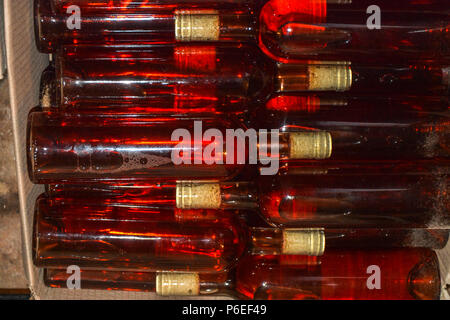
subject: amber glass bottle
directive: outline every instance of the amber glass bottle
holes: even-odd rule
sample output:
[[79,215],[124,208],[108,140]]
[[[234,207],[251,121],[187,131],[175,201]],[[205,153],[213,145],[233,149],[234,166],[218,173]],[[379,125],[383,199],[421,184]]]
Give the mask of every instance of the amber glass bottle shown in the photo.
[[234,266],[246,247],[247,234],[239,222],[239,218],[234,214],[227,215],[207,210],[194,212],[169,209],[161,209],[148,206],[115,206],[101,203],[97,205],[90,204],[80,205],[81,199],[75,203],[61,203],[41,197],[36,201],[33,242],[33,256],[35,265],[39,267],[66,267],[73,264],[82,267],[89,267],[154,271],[161,270],[218,272],[226,270]]
[[402,170],[402,164],[391,166],[382,164],[378,169],[376,164],[369,165],[341,165],[337,164],[305,166],[304,164],[294,164],[284,165],[277,176],[260,176],[253,182],[200,182],[190,181],[177,183],[177,207],[188,209],[199,208],[232,209],[247,208],[256,203],[267,221],[278,226],[321,226],[334,227],[385,226],[448,226],[450,221],[449,213],[448,180],[448,163],[444,161],[431,163],[428,169],[418,169],[416,165]]
[[33,241],[33,256],[36,267],[66,267],[73,264],[85,268],[127,269],[145,271],[154,271],[158,270],[179,271],[219,272],[231,269],[244,253],[278,255],[283,254],[317,256],[323,255],[329,248],[359,248],[422,247],[443,248],[448,238],[448,230],[440,229],[406,228],[373,228],[365,229],[351,228],[347,229],[250,227],[244,220],[244,216],[232,211],[210,210],[185,210],[161,208],[146,203],[142,204],[109,202],[99,198],[96,202],[90,199],[84,202],[81,198],[58,199],[41,196],[36,203]]
[[[438,259],[433,251],[424,250],[373,251],[369,250],[349,252],[331,250],[318,260],[317,264],[312,263],[300,265],[296,264],[297,257],[290,257],[286,259],[285,256],[262,257],[254,256],[249,257],[247,261],[242,261],[236,275],[236,291],[249,298],[274,300],[281,299],[302,300],[306,299],[341,300],[401,300],[420,299],[424,300],[439,299],[440,291],[440,280]],[[379,290],[368,284],[376,285],[368,279],[375,271],[369,267],[379,267],[381,274]]]
[[[246,97],[227,98],[217,96],[213,85],[209,90],[196,91],[194,86],[175,85],[172,94],[168,91],[145,97],[146,103],[140,103],[138,97],[128,99],[108,101],[86,99],[80,92],[75,101],[70,98],[61,100],[61,93],[57,94],[56,72],[52,63],[43,73],[41,77],[41,105],[48,110],[56,109],[78,113],[82,112],[121,115],[119,114],[160,114],[186,116],[199,114],[203,115],[208,114],[220,116],[235,114],[243,117],[252,116],[257,118],[261,109],[270,111],[274,113],[291,112],[301,112],[306,115],[309,113],[338,111],[355,112],[366,110],[373,112],[381,109],[392,110],[399,113],[403,112],[416,113],[420,111],[431,111],[446,112],[449,107],[448,96],[417,96],[420,92],[404,95],[391,94],[387,96],[380,96],[375,92],[363,94],[356,94],[349,92],[292,92],[271,94],[266,101],[258,102],[252,102]],[[64,87],[61,82],[59,88]],[[396,85],[394,80],[391,85]],[[398,86],[404,86],[398,82]]]
[[[449,131],[448,112],[397,112],[393,110],[382,112],[375,110],[334,110],[304,114],[275,115],[260,113],[258,120],[245,132],[254,138],[237,141],[229,134],[230,130],[247,129],[239,120],[212,117],[199,117],[187,119],[172,117],[158,117],[130,115],[68,114],[53,112],[30,113],[28,145],[29,169],[31,180],[38,183],[58,183],[63,181],[96,179],[107,180],[162,178],[186,179],[231,178],[241,171],[246,164],[256,164],[269,159],[276,174],[275,165],[279,160],[306,159],[324,159],[331,158],[337,160],[368,159],[389,160],[402,159],[406,160],[419,159],[448,158]],[[282,128],[266,135],[250,130],[255,127],[261,129]],[[271,139],[278,139],[278,144]],[[278,156],[276,150],[277,145],[279,149]]]
[[[277,189],[259,196],[262,200],[258,201],[258,193],[253,183],[221,183],[221,199],[214,194],[208,194],[208,198],[221,203],[213,209],[179,209],[177,215],[194,218],[198,216],[205,220],[219,213],[224,216],[238,214],[251,226],[260,228],[253,231],[253,240],[259,243],[254,247],[264,247],[264,239],[278,239],[284,235],[271,229],[265,229],[266,225],[257,223],[257,212],[261,211],[266,221],[276,227],[304,228],[313,226],[326,228],[324,233],[329,247],[399,247],[403,246],[441,248],[447,243],[448,232],[443,221],[447,220],[445,212],[446,208],[435,199],[428,199],[428,205],[436,209],[420,208],[410,212],[412,206],[423,200],[411,200],[414,194],[412,189],[421,187],[404,183],[404,191],[397,191],[395,195],[389,197],[389,205],[373,208],[369,205],[382,200],[388,192],[388,187],[393,187],[386,182],[383,188],[365,182],[365,191],[359,191],[364,183],[356,183],[354,177],[358,175],[356,171],[335,177],[335,181],[341,181],[341,200],[339,209],[333,197],[337,191],[336,182],[332,186],[334,191],[325,192],[324,184],[318,183],[314,203],[310,194],[314,189],[313,182],[322,180],[318,177],[306,187],[304,182],[294,186],[283,179]],[[212,207],[212,200],[196,199],[187,202],[185,193],[190,192],[191,198],[205,191],[207,186],[211,190],[213,185],[192,184],[186,188],[186,183],[178,182],[178,196],[175,182],[153,183],[144,181],[131,183],[104,183],[91,185],[81,184],[66,184],[48,185],[46,194],[52,201],[64,207],[74,208],[82,202],[85,206],[127,207],[149,209],[172,209],[177,206],[184,207]],[[309,201],[310,207],[283,206],[275,200],[270,202],[271,198],[285,193],[284,200],[288,198],[292,202]],[[316,167],[305,168],[304,173],[290,174],[301,181],[309,178]],[[388,166],[380,166],[379,174],[366,174],[361,178],[378,180],[381,173],[388,174]],[[414,181],[432,179],[424,175],[418,174]],[[349,180],[353,181],[353,189],[347,186],[345,190],[343,181]],[[424,228],[431,220],[434,225],[433,229]],[[400,175],[390,174],[391,179],[399,179]],[[331,177],[325,177],[321,179],[328,182]],[[369,170],[370,166],[366,166],[362,171]],[[238,208],[242,210],[237,212],[231,208]],[[329,168],[331,176],[334,168]],[[441,201],[446,201],[443,194]],[[229,209],[222,212],[216,210]],[[406,175],[413,175],[411,171]]]
[[[99,179],[104,180],[121,180],[151,178],[230,178],[243,169],[250,159],[258,160],[245,150],[253,150],[256,157],[262,149],[268,149],[262,154],[267,154],[274,144],[267,139],[263,147],[247,140],[241,145],[237,139],[226,139],[226,130],[246,128],[237,120],[214,118],[196,118],[184,119],[172,117],[159,117],[128,115],[124,116],[111,116],[94,114],[67,114],[55,112],[32,112],[29,117],[28,148],[28,165],[31,181],[38,183],[56,183],[66,181]],[[305,131],[292,134],[285,132],[274,132],[274,137],[279,139],[279,153],[270,155],[277,161],[281,159],[324,159],[330,156],[332,142],[327,131]],[[222,138],[224,145],[222,150],[211,148],[215,145],[215,138]],[[214,135],[208,137],[204,134],[210,129],[216,130]],[[179,137],[174,130],[182,130]]]
[[55,60],[57,87],[57,104],[67,107],[88,106],[144,106],[163,100],[169,105],[187,98],[195,100],[201,99],[221,105],[241,103],[248,104],[265,103],[272,94],[279,93],[300,92],[347,91],[352,94],[399,94],[430,95],[447,94],[449,89],[449,76],[448,67],[431,63],[421,64],[404,64],[381,66],[335,61],[322,62],[312,61],[295,64],[277,63],[264,55],[256,47],[241,45],[233,45],[207,46],[174,44],[176,45],[153,45],[144,49],[140,48],[119,46],[113,47],[66,46],[62,48]]
[[[419,299],[423,300],[440,299],[440,282],[439,265],[435,252],[425,249],[403,249],[399,250],[330,251],[321,257],[289,256],[247,256],[242,259],[235,271],[228,274],[178,273],[161,272],[159,273],[143,272],[92,270],[81,269],[81,288],[155,292],[162,296],[191,295],[229,295],[243,299],[263,299],[276,300],[280,299],[301,300],[321,299],[326,300],[404,300]],[[47,286],[66,289],[69,275],[64,269],[46,269],[44,279]],[[379,266],[380,276],[380,283],[374,283],[368,279],[374,271],[371,266]],[[373,288],[375,284],[379,289]],[[369,289],[369,283],[373,286]]]
[[[385,61],[408,58],[439,59],[448,55],[449,37],[448,29],[449,12],[445,10],[447,3],[443,0],[421,2],[380,0],[374,1],[311,0],[225,1],[204,1],[193,4],[188,1],[172,1],[168,3],[142,1],[122,2],[51,1],[54,11],[48,0],[36,0],[36,37],[39,48],[47,53],[60,44],[107,42],[111,44],[123,43],[135,45],[143,45],[156,42],[217,41],[227,41],[255,43],[269,55],[281,60],[301,58],[305,59],[357,59]],[[67,21],[72,12],[66,13],[69,5],[79,5],[81,13],[79,29],[67,27]],[[377,5],[381,21],[369,18],[374,13],[372,5]]]
[[325,100],[321,105],[321,98],[309,97],[317,103],[309,101],[304,104],[304,97],[288,96],[281,96],[279,101],[275,100],[270,100],[266,107],[255,112],[251,122],[256,123],[258,127],[283,131],[325,130],[330,133],[333,143],[333,150],[330,159],[413,159],[448,158],[450,154],[450,114],[448,100],[431,98],[430,99],[418,98],[415,103],[410,99],[384,99],[360,98],[336,99],[334,105],[332,100]]

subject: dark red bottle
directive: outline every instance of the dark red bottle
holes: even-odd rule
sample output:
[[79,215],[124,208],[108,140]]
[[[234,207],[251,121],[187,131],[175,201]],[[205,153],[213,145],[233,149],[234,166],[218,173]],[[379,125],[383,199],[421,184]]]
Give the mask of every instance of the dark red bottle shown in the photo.
[[[347,59],[355,60],[401,61],[406,58],[439,59],[448,56],[449,36],[448,30],[449,16],[446,2],[441,0],[414,3],[404,0],[394,2],[385,0],[369,1],[312,0],[226,1],[202,1],[193,5],[187,1],[172,1],[168,3],[140,1],[112,3],[77,1],[50,1],[53,5],[53,11],[48,1],[36,0],[36,36],[40,49],[47,52],[62,44],[106,42],[110,44],[125,43],[131,45],[181,41],[229,41],[255,43],[269,55],[281,60],[301,58],[334,60]],[[79,29],[67,26],[67,22],[73,11],[66,12],[70,5],[78,5],[81,11]],[[381,17],[379,21],[369,18],[377,9]]]
[[[177,274],[166,272],[155,273],[143,272],[93,270],[81,269],[81,288],[155,292],[162,296],[211,295],[230,295],[241,299],[294,300],[415,300],[425,300],[440,299],[440,285],[439,263],[434,251],[423,249],[403,249],[398,250],[330,251],[322,257],[288,256],[247,256],[242,259],[235,272],[219,274],[195,274],[191,273]],[[58,288],[66,288],[69,275],[65,269],[45,269],[44,280],[47,286]],[[380,282],[369,279],[377,267],[379,268]]]
[[446,227],[450,224],[449,209],[450,203],[448,195],[448,161],[439,162],[430,163],[427,168],[421,168],[415,164],[402,168],[402,164],[381,164],[377,169],[377,164],[342,164],[336,163],[309,165],[291,163],[283,166],[277,176],[260,176],[253,182],[200,182],[190,181],[177,183],[177,207],[188,209],[202,208],[219,209],[231,209],[248,208],[257,204],[262,214],[268,222],[276,226],[307,227],[366,227],[423,226]]
[[[418,98],[415,103],[410,99],[391,99],[355,98],[330,100],[321,103],[321,98],[304,103],[305,99],[301,96],[282,96],[274,100],[270,100],[266,107],[255,112],[251,122],[258,123],[258,127],[291,132],[309,130],[325,130],[331,134],[333,145],[331,159],[341,160],[346,159],[402,159],[409,160],[415,158],[448,158],[450,154],[450,116],[448,100]],[[314,96],[309,99],[314,100]]]
[[[275,143],[267,139],[263,147],[250,141],[234,138],[226,139],[226,130],[245,130],[245,126],[237,120],[220,118],[200,117],[185,119],[167,116],[163,117],[130,115],[122,116],[91,114],[69,114],[54,112],[32,112],[29,117],[28,144],[28,167],[31,180],[36,183],[58,183],[66,181],[107,180],[172,179],[223,179],[233,177],[249,164],[256,164],[263,154],[266,159],[269,155],[275,163],[282,159],[324,159],[330,157],[331,147],[330,135],[325,131],[303,132],[293,134],[274,132],[273,136],[279,140]],[[279,146],[279,150],[274,154],[269,154],[273,146]],[[213,136],[207,136],[207,131],[215,130]],[[223,139],[223,147],[220,151],[219,138]],[[255,133],[254,138],[259,139],[255,131],[249,131]],[[266,147],[266,153],[259,152]]]
[[186,212],[174,209],[161,209],[149,206],[116,206],[104,204],[94,205],[90,204],[80,205],[82,199],[76,203],[62,203],[41,197],[36,201],[33,241],[33,257],[35,265],[39,267],[66,267],[72,265],[91,268],[105,268],[155,271],[160,270],[218,272],[227,270],[234,266],[246,247],[246,234],[235,215],[226,215],[209,211]]
[[[325,300],[405,300],[418,299],[425,300],[440,299],[440,280],[438,260],[434,252],[426,250],[383,251],[369,250],[348,252],[331,250],[319,259],[319,263],[299,264],[295,263],[302,258],[281,256],[266,257],[250,256],[242,262],[236,273],[236,291],[249,298],[256,299],[279,300],[279,299],[302,300],[320,299]],[[380,270],[379,286],[373,287],[377,284],[368,279],[375,271]]]
[[334,92],[348,92],[352,94],[429,95],[440,95],[447,94],[449,89],[449,77],[448,66],[433,64],[402,64],[382,66],[335,61],[321,62],[313,61],[296,64],[277,63],[264,55],[256,47],[240,45],[202,46],[194,45],[188,46],[187,45],[154,45],[144,49],[131,47],[99,47],[77,46],[64,47],[55,60],[57,88],[57,104],[67,108],[73,107],[112,106],[145,106],[163,101],[169,108],[185,98],[196,100],[205,99],[205,107],[212,102],[224,106],[239,103],[250,104],[265,103],[272,94],[280,93],[325,91]]
[[287,228],[251,227],[243,220],[245,216],[233,211],[201,210],[182,210],[170,208],[160,208],[150,203],[104,201],[101,197],[96,201],[78,198],[58,199],[42,196],[36,201],[33,241],[33,257],[35,265],[39,267],[64,267],[75,265],[84,268],[97,268],[151,271],[165,270],[170,271],[221,272],[232,269],[245,252],[261,255],[278,255],[282,254],[319,256],[331,248],[375,248],[428,247],[443,248],[448,238],[448,230],[442,229],[407,228],[345,228]]
[[[107,182],[92,184],[57,184],[48,186],[47,193],[50,198],[62,203],[78,203],[80,198],[86,204],[97,204],[102,203],[114,206],[140,206],[158,208],[172,208],[176,206],[182,209],[240,209],[260,212],[267,222],[278,227],[306,227],[365,228],[422,227],[446,228],[450,222],[448,214],[449,200],[447,192],[449,167],[448,161],[385,161],[339,162],[322,160],[318,162],[304,161],[282,163],[278,176],[259,176],[251,182],[202,182],[198,181],[158,182],[150,181],[118,182]],[[409,237],[417,239],[421,237]]]
[[[252,103],[246,98],[226,99],[218,98],[213,87],[200,93],[194,89],[190,90],[186,87],[182,90],[174,90],[173,94],[165,93],[147,97],[149,103],[140,103],[131,99],[126,99],[116,103],[105,101],[105,103],[89,101],[85,103],[71,103],[67,105],[57,100],[56,85],[57,87],[56,74],[52,63],[43,73],[41,77],[41,105],[48,110],[55,109],[69,111],[121,115],[130,114],[156,114],[181,115],[208,114],[222,116],[229,114],[235,114],[245,117],[249,116],[257,117],[260,110],[265,109],[275,112],[302,112],[306,115],[321,110],[337,110],[359,109],[378,110],[382,108],[408,112],[427,111],[437,111],[442,112],[448,110],[449,106],[448,97],[444,96],[390,95],[381,97],[375,93],[360,95],[342,92],[338,93],[325,92],[307,93],[285,93],[271,95],[266,103]],[[204,50],[206,56],[212,51]]]

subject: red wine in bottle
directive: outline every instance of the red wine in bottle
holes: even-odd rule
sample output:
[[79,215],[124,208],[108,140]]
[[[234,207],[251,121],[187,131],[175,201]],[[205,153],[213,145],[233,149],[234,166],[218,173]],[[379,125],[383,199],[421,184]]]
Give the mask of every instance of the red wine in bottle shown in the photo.
[[172,209],[160,209],[152,207],[114,206],[105,204],[97,205],[80,205],[81,201],[74,203],[61,203],[41,197],[36,202],[33,242],[33,256],[35,265],[39,267],[66,267],[74,264],[83,267],[89,267],[154,271],[161,270],[218,272],[230,269],[244,252],[246,235],[237,217],[208,211],[183,211]]
[[[248,141],[243,141],[243,146],[234,138],[226,140],[226,131],[233,128],[245,130],[245,126],[238,121],[220,118],[200,117],[188,119],[129,115],[125,116],[118,116],[91,114],[68,114],[53,112],[34,112],[29,115],[28,146],[28,167],[31,180],[37,183],[59,183],[65,181],[120,180],[155,178],[180,179],[191,179],[200,178],[204,179],[231,178],[240,172],[251,160],[248,150],[255,151],[257,157],[261,147]],[[280,144],[277,154],[271,154],[275,161],[282,159],[324,159],[330,157],[331,143],[329,134],[324,131],[297,132],[292,136],[288,133],[273,133]],[[215,144],[215,136],[203,136],[210,129],[214,129],[217,135],[221,134],[224,144],[223,149],[211,149]],[[273,142],[266,140],[265,145],[268,150],[272,150]],[[182,135],[176,136],[176,129],[184,130]]]
[[277,93],[306,92],[348,92],[355,95],[365,94],[416,95],[443,95],[449,93],[449,77],[448,66],[432,64],[396,65],[380,66],[365,64],[350,63],[344,61],[306,62],[295,64],[276,63],[254,47],[241,45],[200,46],[196,45],[188,46],[187,45],[154,45],[144,49],[131,47],[103,47],[69,46],[63,47],[55,60],[57,88],[56,95],[57,104],[66,108],[85,106],[89,107],[98,106],[103,109],[107,106],[144,106],[165,101],[164,105],[176,106],[178,101],[189,99],[195,101],[206,100],[204,107],[211,106],[211,112],[215,112],[211,102],[222,106],[235,105],[240,102],[248,105],[266,102],[270,96]]
[[385,168],[374,171],[362,166],[354,171],[349,167],[341,169],[338,163],[330,167],[318,165],[308,167],[294,164],[285,167],[275,176],[260,176],[253,182],[212,182],[178,181],[177,186],[177,207],[187,209],[203,208],[216,209],[247,209],[256,203],[265,219],[272,224],[278,226],[303,227],[307,226],[344,227],[361,227],[426,226],[450,226],[448,188],[448,163],[437,165],[430,171],[408,171],[394,170],[390,172]]
[[[448,32],[449,14],[446,1],[441,0],[423,3],[414,3],[404,0],[394,4],[387,0],[365,1],[315,0],[223,1],[203,1],[193,6],[185,1],[174,1],[164,4],[156,2],[108,3],[88,3],[81,1],[74,1],[61,3],[36,0],[35,20],[37,44],[41,51],[50,52],[62,44],[106,42],[110,44],[144,45],[152,43],[174,42],[215,41],[255,43],[270,56],[278,60],[300,59],[325,59],[330,60],[351,59],[387,61],[401,61],[406,58],[441,59],[447,56],[450,41]],[[80,5],[80,25],[68,27],[68,19],[73,12],[67,10],[70,5]]]
[[[213,295],[229,295],[241,299],[296,300],[327,299],[340,300],[411,300],[416,299],[425,300],[440,299],[440,282],[439,265],[436,254],[432,250],[420,249],[402,249],[400,250],[330,251],[322,257],[288,256],[247,256],[242,259],[235,271],[229,273],[211,274],[200,273],[140,272],[81,269],[81,288],[90,289],[118,290],[152,292],[162,296]],[[70,276],[65,269],[46,269],[44,275],[45,285],[55,288],[66,288]],[[371,266],[378,266],[381,273],[380,284],[368,280],[374,269],[367,270]]]
[[252,227],[246,224],[240,215],[232,211],[198,210],[182,210],[156,207],[147,205],[109,203],[100,199],[96,202],[73,198],[66,201],[51,199],[41,196],[36,202],[33,242],[33,256],[35,265],[39,267],[64,267],[75,265],[85,268],[100,268],[148,271],[166,270],[171,271],[221,272],[231,269],[245,252],[260,255],[278,255],[283,254],[317,256],[323,255],[328,249],[337,248],[443,247],[448,238],[448,230],[440,229],[430,230],[422,228],[362,228],[341,229],[337,228],[286,228]]
[[[429,101],[424,104],[407,102],[406,100],[401,101],[377,99],[360,99],[336,100],[336,104],[320,105],[320,98],[317,105],[306,104],[306,110],[302,110],[302,97],[297,105],[288,100],[299,98],[286,96],[279,102],[269,102],[265,109],[260,109],[254,114],[253,123],[257,123],[257,127],[285,131],[325,130],[331,134],[333,145],[331,159],[341,160],[346,159],[417,159],[446,158],[450,156],[448,145],[450,145],[450,115],[448,101],[443,102]],[[277,103],[281,104],[281,109],[286,108],[280,111]]]
[[[53,112],[31,112],[29,119],[28,159],[31,180],[40,183],[55,183],[71,180],[110,180],[164,178],[180,179],[229,178],[234,176],[253,160],[269,160],[271,173],[275,175],[279,160],[309,159],[334,159],[338,160],[365,159],[391,160],[434,159],[448,159],[448,141],[449,137],[448,112],[397,112],[393,110],[351,110],[335,110],[305,114],[290,114],[282,116],[258,114],[260,122],[249,126],[260,130],[282,128],[278,131],[271,131],[271,140],[259,137],[259,144],[254,143],[258,138],[256,131],[253,138],[236,143],[236,138],[228,139],[227,130],[247,129],[239,120],[204,117],[186,118],[166,117],[84,114],[78,115]],[[174,137],[177,129],[183,129],[183,135]],[[204,135],[210,129],[215,129],[213,136]],[[278,155],[274,147],[279,147]],[[278,138],[278,142],[271,141]]]
[[[252,103],[245,97],[235,99],[225,98],[218,98],[213,87],[200,93],[195,90],[189,90],[185,86],[184,90],[176,89],[172,94],[166,93],[147,96],[148,102],[144,103],[130,99],[117,102],[94,102],[90,100],[85,103],[65,104],[58,103],[56,89],[57,84],[55,67],[51,64],[43,73],[41,77],[40,104],[47,110],[57,109],[67,111],[120,115],[133,114],[147,114],[151,115],[160,114],[187,116],[197,114],[203,115],[208,114],[219,116],[231,114],[245,117],[250,116],[257,118],[261,109],[273,112],[302,112],[306,114],[325,110],[330,111],[335,110],[366,109],[370,110],[391,109],[398,111],[412,112],[423,111],[433,111],[446,112],[449,107],[448,97],[440,96],[392,95],[381,97],[375,94],[358,95],[349,93],[318,92],[314,93],[296,92],[276,94],[271,95],[266,103]],[[213,51],[205,50],[206,57]],[[200,55],[200,50],[195,53]]]
[[[247,261],[242,261],[236,273],[236,290],[248,298],[274,300],[284,299],[295,300],[309,300],[313,299],[332,300],[406,300],[417,299],[426,300],[439,299],[440,293],[440,278],[438,261],[434,252],[427,250],[400,250],[386,251],[376,250],[352,251],[330,251],[320,258],[320,263],[296,264],[297,257],[273,256],[249,256]],[[381,272],[378,284],[368,278],[377,270]]]

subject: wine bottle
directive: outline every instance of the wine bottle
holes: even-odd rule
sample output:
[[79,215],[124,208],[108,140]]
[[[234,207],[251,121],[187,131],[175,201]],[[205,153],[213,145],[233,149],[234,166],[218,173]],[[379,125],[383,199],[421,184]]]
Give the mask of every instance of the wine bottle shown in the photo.
[[302,166],[293,165],[283,169],[277,176],[260,176],[253,182],[212,182],[178,181],[177,186],[177,207],[187,209],[201,208],[218,209],[235,209],[246,208],[257,203],[262,214],[269,223],[279,226],[345,226],[392,226],[397,225],[448,226],[450,221],[448,214],[450,202],[447,192],[448,188],[448,165],[437,167],[430,172],[387,173],[382,170],[378,172],[351,172],[351,169],[327,168],[318,166],[306,168]]
[[350,228],[367,227],[371,228],[414,227],[431,227],[440,228],[450,226],[450,220],[448,216],[449,199],[446,193],[449,167],[447,161],[396,162],[386,161],[343,162],[327,161],[319,163],[308,161],[299,161],[301,163],[283,162],[278,176],[259,176],[251,182],[224,182],[172,181],[156,182],[152,181],[116,182],[106,182],[91,184],[55,184],[47,186],[47,195],[56,201],[64,203],[78,203],[80,198],[86,204],[103,202],[109,205],[162,207],[188,209],[237,209],[259,213],[270,224],[277,227],[305,227]]
[[351,94],[434,95],[444,95],[449,93],[449,67],[431,64],[423,65],[397,65],[381,66],[351,63],[343,61],[306,62],[299,64],[289,64],[277,63],[267,57],[254,47],[241,45],[202,46],[170,45],[155,45],[144,49],[125,47],[93,47],[65,46],[55,60],[57,87],[57,104],[66,107],[120,105],[147,105],[153,103],[162,97],[167,99],[169,104],[183,97],[196,100],[206,98],[207,102],[215,99],[215,103],[222,105],[241,103],[247,104],[264,103],[275,93],[303,92],[347,92]]
[[209,114],[219,116],[225,116],[229,114],[235,114],[244,118],[250,116],[257,118],[260,110],[265,109],[274,112],[302,112],[309,113],[318,111],[329,110],[365,109],[370,110],[390,109],[415,113],[419,111],[435,111],[444,112],[448,110],[449,104],[448,97],[444,96],[390,95],[388,97],[371,94],[360,95],[341,92],[337,93],[325,92],[308,93],[304,92],[292,92],[281,94],[272,94],[266,103],[250,103],[244,96],[240,99],[228,99],[223,97],[218,99],[213,89],[209,93],[205,91],[198,96],[198,92],[184,90],[184,93],[175,89],[173,94],[167,94],[147,96],[148,103],[140,103],[130,99],[121,101],[117,103],[112,102],[96,103],[89,101],[85,103],[64,104],[57,103],[56,86],[56,73],[52,65],[43,72],[41,79],[41,104],[48,110],[56,109],[67,111],[122,115],[131,114],[161,114],[185,116],[196,114]]
[[[235,143],[234,137],[229,139],[229,130],[243,130],[247,127],[237,120],[212,117],[194,117],[190,118],[87,114],[78,115],[53,112],[31,113],[29,119],[28,159],[31,180],[37,183],[55,183],[71,180],[111,180],[161,178],[185,179],[230,178],[239,173],[247,165],[269,160],[270,167],[265,174],[275,174],[279,160],[306,159],[365,160],[372,159],[384,160],[445,159],[449,157],[447,145],[449,139],[448,112],[397,112],[393,110],[382,112],[375,110],[335,110],[330,111],[282,116],[259,114],[260,124],[249,125],[259,130],[267,128],[282,128],[278,131],[270,131],[272,140],[259,139],[255,129],[253,138]],[[205,136],[209,129],[215,129],[222,137]],[[172,137],[178,128],[189,137]],[[279,147],[278,156],[274,148]],[[245,133],[252,134],[251,128]],[[278,138],[279,142],[275,142],[272,138]]]
[[72,265],[77,265],[83,268],[99,268],[150,271],[164,270],[171,271],[194,271],[210,273],[227,271],[234,267],[239,259],[247,252],[259,255],[297,255],[320,256],[329,248],[435,247],[440,248],[445,245],[448,235],[448,230],[431,230],[419,228],[367,229],[280,228],[250,227],[238,216],[232,212],[208,210],[187,210],[161,209],[145,206],[121,206],[99,201],[95,204],[69,201],[63,203],[41,196],[36,203],[33,241],[33,256],[35,265],[39,267],[66,267]]
[[[251,256],[248,262],[242,261],[236,275],[236,290],[248,298],[257,299],[276,300],[281,299],[304,300],[318,299],[327,300],[406,300],[415,299],[426,300],[439,299],[440,291],[440,278],[438,261],[434,252],[427,250],[395,250],[389,251],[369,250],[348,252],[331,250],[320,258],[320,263],[316,264],[296,265],[295,261],[299,257],[291,257],[284,262],[284,256],[263,257]],[[380,273],[379,282],[369,279],[378,269]]]
[[[280,60],[297,59],[326,59],[330,60],[351,59],[382,61],[401,60],[406,58],[439,59],[447,56],[450,39],[448,32],[449,16],[446,2],[441,0],[424,3],[414,3],[404,0],[394,4],[387,0],[368,1],[304,0],[233,1],[234,7],[227,6],[225,1],[203,1],[194,6],[181,1],[164,4],[135,2],[129,5],[122,3],[87,3],[83,1],[53,2],[53,11],[49,2],[44,0],[36,0],[36,40],[41,51],[50,52],[62,44],[106,42],[110,44],[124,43],[128,45],[143,45],[160,42],[220,41],[255,43],[270,56]],[[76,28],[68,26],[72,11],[67,12],[68,5],[80,5],[80,23]],[[375,14],[382,19],[369,19]]]
[[[275,300],[279,299],[306,300],[316,299],[351,300],[404,300],[419,299],[423,300],[440,299],[440,283],[439,264],[435,252],[425,249],[403,249],[399,250],[328,251],[323,257],[285,256],[261,256],[247,255],[241,261],[234,272],[220,274],[153,272],[139,272],[81,269],[81,288],[154,292],[162,296],[213,295],[228,295],[242,299],[260,299]],[[65,269],[45,269],[44,281],[47,286],[58,288],[66,288],[69,275]],[[373,283],[368,279],[374,271],[370,267],[379,267],[380,283]]]
[[[55,112],[34,112],[29,115],[28,146],[28,167],[31,180],[36,183],[56,183],[66,181],[85,181],[94,179],[105,180],[123,180],[149,178],[207,178],[231,178],[258,157],[258,153],[267,160],[268,148],[272,152],[272,146],[279,147],[278,152],[269,154],[275,163],[284,158],[301,159],[324,159],[330,156],[332,142],[327,131],[314,131],[296,132],[295,134],[274,132],[273,136],[280,141],[275,143],[266,139],[263,147],[244,139],[243,146],[233,138],[225,140],[227,130],[246,128],[237,120],[214,118],[198,118],[185,119],[173,117],[158,117],[129,115],[125,116],[89,115],[67,114]],[[202,130],[216,129],[222,136],[224,144],[223,150],[214,152],[210,147],[216,145],[214,136],[204,136]],[[173,137],[177,129],[183,130],[181,138]]]
[[[265,108],[259,109],[253,115],[253,123],[257,123],[257,127],[291,132],[309,130],[326,130],[332,136],[333,148],[331,159],[419,159],[448,158],[450,154],[450,111],[448,102],[425,100],[423,105],[419,103],[410,103],[405,99],[401,101],[373,99],[354,99],[342,100],[334,105],[321,105],[319,100],[319,104],[305,103],[301,102],[292,104],[288,99],[296,100],[295,96],[287,96],[279,101],[269,101]],[[277,109],[277,104],[281,105],[281,110]]]
[[74,264],[83,267],[157,271],[162,270],[217,272],[227,270],[234,266],[248,244],[243,240],[247,238],[246,231],[242,228],[237,215],[208,211],[187,211],[140,206],[115,206],[101,203],[97,205],[88,204],[84,205],[82,199],[75,203],[61,203],[42,196],[36,201],[33,241],[33,257],[35,265],[39,267],[66,267]]

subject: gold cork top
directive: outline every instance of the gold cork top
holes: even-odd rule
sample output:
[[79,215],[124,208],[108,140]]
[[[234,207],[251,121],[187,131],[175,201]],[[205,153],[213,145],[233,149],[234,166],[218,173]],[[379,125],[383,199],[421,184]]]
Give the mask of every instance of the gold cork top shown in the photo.
[[289,255],[298,255],[319,256],[324,254],[325,248],[325,235],[323,229],[315,229],[283,229],[283,238],[282,253]]
[[219,15],[216,10],[177,10],[175,13],[175,37],[177,41],[185,42],[192,41],[218,41],[220,34],[220,24]]
[[348,91],[352,85],[352,72],[350,62],[342,61],[330,61],[326,63],[322,62],[316,62],[309,64],[296,65],[294,64],[278,64],[278,68],[276,80],[278,88],[281,92],[300,91]]
[[352,84],[352,73],[351,68],[348,64],[343,62],[342,64],[326,65],[308,65],[308,89],[312,91],[347,91],[351,88]]
[[182,296],[199,295],[200,291],[200,284],[199,275],[196,273],[187,273],[165,272],[159,272],[156,276],[156,294],[163,296]]
[[326,159],[331,157],[332,151],[332,138],[330,132],[320,131],[311,131],[307,132],[293,132],[289,134],[290,159]]
[[178,181],[176,189],[176,202],[177,208],[182,209],[219,209],[221,205],[221,192],[219,183],[215,183],[187,181]]

